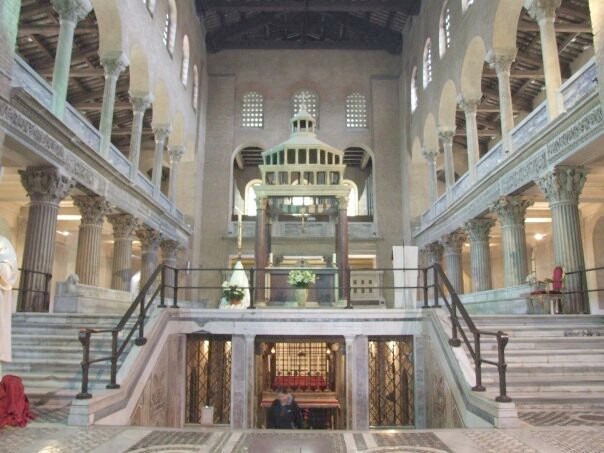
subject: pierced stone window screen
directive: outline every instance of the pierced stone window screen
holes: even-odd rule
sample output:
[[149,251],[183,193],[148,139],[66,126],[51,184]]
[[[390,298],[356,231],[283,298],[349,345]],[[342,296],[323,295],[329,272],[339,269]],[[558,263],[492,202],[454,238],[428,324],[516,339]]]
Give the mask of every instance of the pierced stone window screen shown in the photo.
[[174,51],[176,34],[177,20],[177,12],[176,5],[174,0],[169,0],[169,10],[166,16],[164,28],[163,38],[163,42],[166,47],[171,55],[172,55]]
[[254,92],[250,92],[243,96],[242,109],[242,127],[255,128],[263,128],[264,101],[262,93]]
[[368,126],[367,104],[364,96],[358,93],[353,93],[346,98],[346,127],[351,128],[366,129]]
[[193,110],[197,110],[199,95],[199,76],[198,69],[197,65],[193,65],[193,91],[192,96]]
[[181,80],[183,85],[187,86],[189,65],[190,59],[190,55],[189,40],[186,34],[183,39],[183,57],[181,71]]
[[431,42],[429,38],[425,45],[423,57],[423,87],[426,88],[432,79],[432,61]]
[[445,54],[446,50],[450,47],[451,41],[451,20],[450,9],[447,1],[443,7],[443,8],[440,20],[439,31],[439,53],[441,57]]
[[300,106],[303,99],[306,106],[307,112],[315,118],[315,126],[318,127],[319,121],[319,99],[318,95],[314,92],[307,90],[303,90],[294,94],[292,99],[293,109],[293,113],[294,115],[298,113],[300,109]]
[[416,65],[413,69],[411,78],[410,91],[411,112],[413,113],[416,109],[418,105],[418,95],[417,84],[418,70]]

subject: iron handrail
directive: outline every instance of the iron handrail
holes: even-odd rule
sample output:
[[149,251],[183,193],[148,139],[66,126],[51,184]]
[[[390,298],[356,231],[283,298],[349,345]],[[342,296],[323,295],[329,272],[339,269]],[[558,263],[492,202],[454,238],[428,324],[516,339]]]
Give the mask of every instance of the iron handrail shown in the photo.
[[[159,265],[153,272],[132,303],[115,327],[110,329],[80,328],[78,338],[83,348],[83,358],[81,363],[82,371],[82,378],[81,391],[76,395],[76,399],[89,399],[93,397],[89,390],[89,370],[91,364],[107,361],[111,361],[110,383],[105,387],[109,389],[116,389],[121,387],[117,382],[117,363],[134,335],[138,330],[138,336],[134,341],[134,345],[141,346],[146,344],[147,340],[144,335],[145,320],[148,311],[159,294],[160,300],[159,308],[166,307],[164,299],[165,265]],[[90,358],[90,348],[92,334],[111,333],[111,355],[93,359]],[[136,312],[137,307],[139,311],[135,322],[118,348],[118,337]],[[152,288],[159,276],[160,283],[146,302],[147,294]],[[178,309],[175,300],[173,306]]]
[[[474,361],[476,385],[472,387],[472,391],[485,391],[486,389],[482,384],[482,364],[489,364],[497,367],[499,376],[499,395],[494,399],[498,402],[511,402],[512,400],[507,394],[505,349],[510,337],[502,331],[496,332],[478,329],[444,272],[439,263],[432,266],[434,273],[434,280],[432,285],[428,285],[427,280],[423,280],[426,286],[434,286],[436,307],[440,294],[450,314],[452,325],[452,337],[448,343],[453,347],[460,347],[462,342],[458,336],[459,334]],[[481,336],[494,336],[497,341],[498,357],[497,362],[482,358],[481,349]],[[473,337],[473,346],[467,335],[459,318],[459,314]],[[449,294],[451,301],[449,301],[439,284],[439,279],[442,281]],[[424,308],[427,308],[428,301],[426,296]]]

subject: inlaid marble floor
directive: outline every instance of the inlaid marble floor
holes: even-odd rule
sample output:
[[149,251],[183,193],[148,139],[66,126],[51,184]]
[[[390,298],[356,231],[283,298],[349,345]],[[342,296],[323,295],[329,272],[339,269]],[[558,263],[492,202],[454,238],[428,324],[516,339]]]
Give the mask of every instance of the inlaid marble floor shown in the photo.
[[72,452],[117,453],[121,452],[140,453],[160,452],[165,453],[195,452],[216,453],[329,453],[359,452],[376,453],[446,452],[477,453],[491,452],[498,453],[531,453],[535,452],[552,453],[596,453],[604,451],[604,427],[586,426],[537,427],[528,425],[524,428],[503,430],[493,429],[422,430],[354,432],[298,431],[232,431],[218,428],[208,429],[189,427],[180,430],[152,428],[95,426],[86,428],[36,422],[23,429],[10,428],[0,429],[0,452],[13,453],[57,453]]

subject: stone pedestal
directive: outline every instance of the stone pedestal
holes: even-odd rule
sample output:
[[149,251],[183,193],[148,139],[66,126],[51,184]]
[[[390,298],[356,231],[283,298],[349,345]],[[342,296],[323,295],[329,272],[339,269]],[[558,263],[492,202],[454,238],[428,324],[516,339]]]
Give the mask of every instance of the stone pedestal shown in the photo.
[[116,91],[116,87],[119,76],[125,69],[128,65],[128,59],[124,53],[120,52],[116,52],[102,56],[100,61],[105,73],[105,81],[103,101],[99,130],[101,134],[101,139],[100,154],[107,159],[109,156],[109,150],[111,142],[111,138],[113,123],[113,119]]
[[[540,178],[537,183],[549,202],[552,218],[552,228],[555,264],[563,266],[565,272],[581,271],[585,269],[585,262],[582,238],[579,208],[579,196],[586,181],[586,170],[581,167],[566,167],[560,166]],[[565,309],[566,313],[588,313],[587,299],[582,292],[586,287],[584,274],[565,275],[565,292],[569,292]]]
[[[57,219],[59,204],[69,193],[75,184],[73,180],[56,168],[41,168],[31,167],[24,171],[19,171],[21,178],[21,182],[30,199],[29,210],[21,269],[51,274],[53,265]],[[37,293],[32,291],[43,291],[45,280],[43,275],[29,273],[22,271],[20,287],[23,291],[19,294],[18,305],[18,311],[27,312],[47,312],[49,308],[49,299],[45,299],[42,293]]]
[[439,150],[437,149],[427,149],[422,149],[422,154],[428,162],[428,170],[429,172],[428,177],[429,189],[431,204],[434,204],[438,198],[437,182],[436,169],[436,161],[438,156]]
[[491,211],[496,213],[501,224],[502,236],[502,245],[504,256],[504,283],[505,287],[517,286],[524,284],[528,273],[528,264],[526,248],[525,218],[527,208],[533,204],[533,202],[517,196],[510,196],[501,198],[491,206]]
[[139,168],[140,158],[140,151],[144,116],[145,112],[151,105],[154,99],[153,95],[146,93],[131,93],[130,100],[133,107],[133,117],[131,137],[129,155],[129,159],[132,164],[130,178],[132,180],[136,180]]
[[473,292],[478,292],[487,291],[492,289],[492,282],[490,256],[489,239],[490,231],[496,221],[492,219],[483,218],[485,219],[474,219],[469,221],[464,224],[464,228],[467,233],[470,242],[471,254],[472,284]]
[[477,178],[477,174],[476,165],[479,159],[479,144],[476,117],[477,109],[481,102],[480,99],[469,99],[459,98],[458,101],[459,106],[464,110],[466,122],[467,154],[468,152],[468,170],[470,181],[475,184]]
[[77,196],[73,198],[75,206],[79,208],[82,217],[78,235],[78,241],[75,271],[79,278],[80,284],[98,287],[99,282],[101,251],[102,229],[105,215],[108,211],[110,207],[108,202],[102,197]]
[[463,294],[462,252],[463,245],[466,239],[464,233],[453,233],[443,236],[441,243],[444,248],[444,255],[446,263],[448,277],[454,289],[457,294]]
[[126,291],[130,291],[132,275],[132,236],[134,229],[138,226],[138,222],[136,218],[129,214],[116,214],[106,217],[113,227],[114,245],[112,268],[111,288],[115,290]]

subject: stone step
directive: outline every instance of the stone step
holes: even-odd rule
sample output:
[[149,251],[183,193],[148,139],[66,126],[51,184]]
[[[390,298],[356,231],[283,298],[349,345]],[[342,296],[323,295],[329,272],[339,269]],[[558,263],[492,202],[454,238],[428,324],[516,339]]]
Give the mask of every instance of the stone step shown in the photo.
[[600,315],[551,315],[494,315],[490,316],[478,315],[472,315],[471,319],[477,326],[496,325],[501,325],[524,326],[561,324],[566,325],[573,324],[596,325],[604,325],[604,316]]
[[[3,371],[16,373],[39,372],[48,372],[50,373],[59,372],[70,374],[81,371],[81,359],[76,358],[72,359],[62,358],[45,358],[33,357],[21,362],[17,360],[3,366]],[[90,373],[94,372],[108,370],[110,366],[110,361],[105,362],[99,362],[91,364],[90,369]],[[123,354],[118,361],[118,369],[122,362],[123,362]]]
[[[83,347],[78,343],[63,345],[46,344],[42,346],[37,346],[33,348],[29,345],[23,345],[13,346],[12,356],[14,361],[20,361],[41,356],[51,359],[64,357],[75,358],[81,361],[83,353]],[[103,344],[98,342],[90,346],[91,354],[98,355],[111,355],[110,341]]]
[[[568,350],[560,351],[555,354],[540,350],[506,351],[505,358],[505,362],[509,364],[514,363],[528,362],[529,364],[533,364],[545,362],[552,363],[592,362],[604,362],[604,350],[587,350]],[[481,350],[481,358],[496,361],[498,356],[497,351],[487,350]]]

